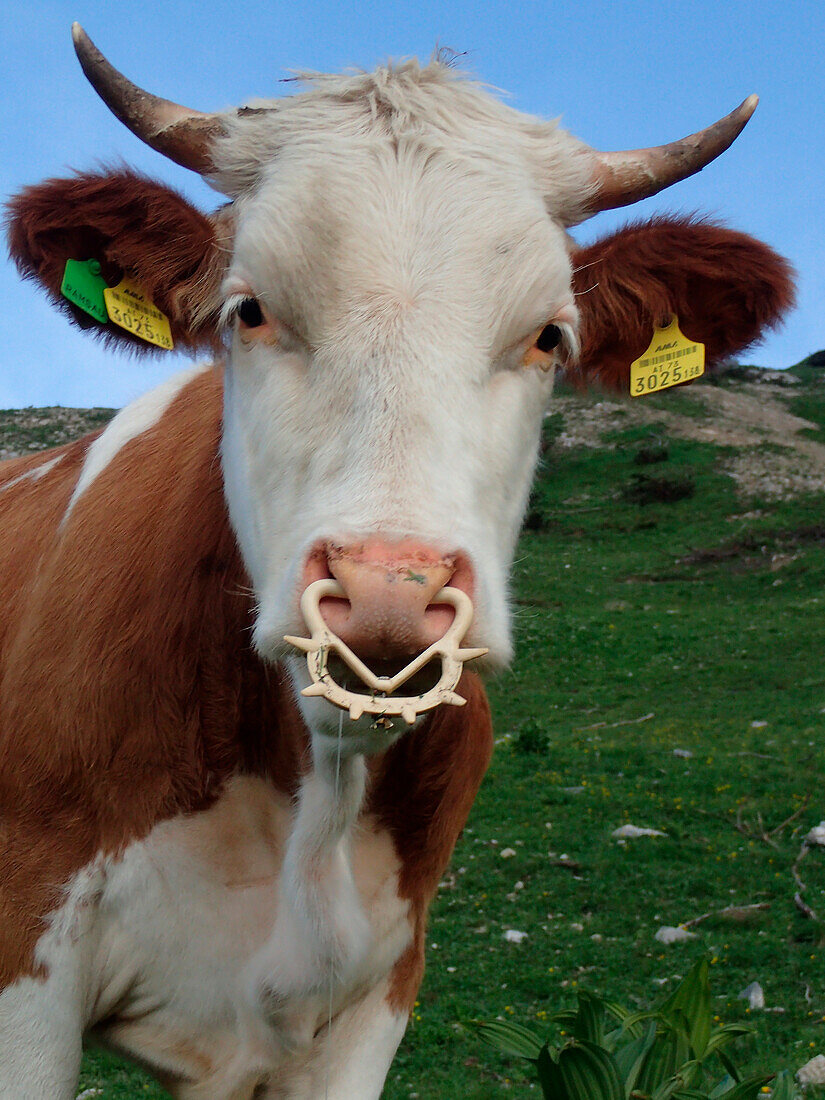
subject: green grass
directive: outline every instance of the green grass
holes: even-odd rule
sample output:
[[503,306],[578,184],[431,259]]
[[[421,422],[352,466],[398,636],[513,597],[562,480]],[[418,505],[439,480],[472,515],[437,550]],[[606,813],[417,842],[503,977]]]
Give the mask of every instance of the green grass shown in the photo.
[[[521,539],[513,585],[517,655],[512,670],[489,686],[500,744],[432,912],[427,974],[409,1031],[389,1076],[385,1098],[489,1099],[509,1080],[517,1096],[529,1090],[522,1066],[491,1052],[461,1026],[465,1020],[498,1016],[540,1024],[584,986],[627,1003],[649,1004],[704,952],[710,953],[716,1014],[726,1022],[748,1020],[757,1034],[740,1044],[736,1060],[750,1071],[797,1067],[825,1048],[825,967],[821,925],[805,919],[795,907],[792,867],[803,833],[825,817],[825,542],[822,495],[760,506],[758,515],[734,496],[733,483],[718,470],[726,452],[710,445],[669,439],[669,460],[653,468],[670,476],[693,475],[696,495],[670,504],[623,504],[620,491],[637,471],[632,454],[652,429],[628,428],[601,451],[556,452],[551,441],[559,425],[551,418],[544,463],[532,502],[534,528]],[[82,1086],[102,1086],[105,1098],[165,1096],[162,1090],[107,1056],[92,1054],[84,1062]],[[654,938],[655,931],[730,905],[768,904],[745,922],[715,917],[697,926],[693,942],[663,948]],[[825,849],[813,850],[801,866],[808,904],[825,916]],[[625,822],[660,829],[668,835],[616,843],[610,833]],[[736,994],[756,979],[774,1012],[750,1012]],[[521,945],[503,941],[507,928],[528,933]],[[770,843],[761,836],[798,814]]]
[[[522,1083],[520,1066],[496,1059],[454,1024],[474,1016],[538,1021],[569,1002],[580,984],[616,999],[646,1002],[704,951],[710,952],[717,1014],[725,1021],[749,1019],[758,1033],[741,1051],[750,1070],[797,1066],[825,1048],[822,929],[796,912],[791,866],[800,848],[800,834],[825,817],[825,668],[825,535],[796,534],[822,521],[822,497],[768,506],[758,521],[729,519],[743,510],[726,478],[716,473],[719,448],[672,440],[668,472],[693,472],[698,490],[693,499],[643,508],[619,504],[614,495],[634,471],[629,451],[583,452],[548,461],[533,502],[547,517],[547,528],[522,539],[515,582],[518,652],[512,671],[490,686],[499,737],[503,740],[452,864],[455,875],[433,909],[429,965],[416,1024],[392,1071],[386,1096],[487,1097],[498,1072]],[[655,931],[728,906],[769,903],[746,924],[716,918],[699,925],[695,942],[664,948],[654,940]],[[825,852],[809,854],[803,866],[809,904],[825,910]],[[752,980],[759,980],[775,1013],[751,1013],[735,995]],[[626,821],[663,830],[668,836],[616,843],[609,834]],[[808,808],[770,844],[759,838],[758,814],[770,830],[798,811],[808,797]],[[685,563],[698,550],[724,547],[727,555],[746,540],[743,554]],[[529,933],[519,946],[501,939],[507,927]],[[564,501],[584,497],[589,507],[565,511]],[[778,567],[771,546],[797,558]],[[562,853],[580,866],[574,873],[558,863]],[[537,729],[546,734],[546,749],[535,749]],[[694,753],[690,759],[673,756],[674,747]],[[504,847],[515,848],[516,857],[501,859]]]
[[789,410],[796,415],[812,422],[818,427],[809,429],[803,429],[804,434],[820,442],[825,442],[825,378],[817,385],[806,388],[806,392],[799,396],[793,396],[788,405]]

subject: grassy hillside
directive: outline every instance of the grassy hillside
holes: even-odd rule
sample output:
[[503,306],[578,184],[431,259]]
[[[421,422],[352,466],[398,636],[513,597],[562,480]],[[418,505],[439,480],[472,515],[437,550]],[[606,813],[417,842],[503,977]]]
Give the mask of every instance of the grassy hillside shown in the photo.
[[[825,816],[825,375],[812,370],[800,381],[737,372],[706,385],[634,403],[562,393],[546,423],[543,459],[513,580],[518,654],[512,670],[490,685],[499,742],[496,757],[433,909],[427,975],[414,1018],[384,1096],[481,1100],[509,1084],[517,1095],[528,1090],[520,1066],[482,1047],[461,1022],[494,1015],[540,1024],[584,987],[642,1006],[668,989],[702,951],[710,954],[717,1015],[724,1021],[748,1020],[756,1034],[740,1044],[739,1059],[752,1069],[796,1068],[825,1049],[825,848],[812,849],[797,867],[814,920],[795,905],[794,867],[804,835]],[[83,1085],[108,1098],[166,1095],[139,1074],[100,1054],[85,1062]],[[693,921],[691,941],[666,947],[654,938],[659,927]],[[767,1010],[751,1010],[736,996],[753,980],[764,987]],[[664,833],[619,842],[610,835],[627,822]],[[0,441],[14,450],[15,418],[3,414]],[[504,940],[508,929],[527,933],[519,944]]]

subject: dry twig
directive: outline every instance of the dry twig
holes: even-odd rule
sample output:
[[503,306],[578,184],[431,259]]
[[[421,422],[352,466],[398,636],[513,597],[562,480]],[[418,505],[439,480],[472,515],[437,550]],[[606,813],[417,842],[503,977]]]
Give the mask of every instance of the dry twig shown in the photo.
[[762,841],[775,849],[779,848],[774,838],[778,838],[785,829],[804,813],[810,801],[811,793],[807,793],[798,809],[778,825],[770,830],[766,828],[760,812],[756,812],[756,831],[744,820],[742,807],[737,808],[736,819],[734,826],[741,834],[751,839],[757,839]]

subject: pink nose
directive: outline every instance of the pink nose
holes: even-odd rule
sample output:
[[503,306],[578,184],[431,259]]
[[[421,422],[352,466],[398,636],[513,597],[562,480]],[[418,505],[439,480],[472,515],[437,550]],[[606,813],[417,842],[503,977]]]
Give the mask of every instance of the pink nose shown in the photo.
[[320,543],[313,548],[304,571],[304,586],[323,576],[331,576],[338,580],[344,590],[346,599],[325,597],[320,604],[322,614],[329,627],[362,659],[396,659],[414,656],[442,637],[452,621],[454,612],[451,606],[432,602],[447,583],[460,588],[472,597],[472,570],[466,557],[460,553],[443,555],[422,542],[411,540],[391,542],[371,538],[347,545]]

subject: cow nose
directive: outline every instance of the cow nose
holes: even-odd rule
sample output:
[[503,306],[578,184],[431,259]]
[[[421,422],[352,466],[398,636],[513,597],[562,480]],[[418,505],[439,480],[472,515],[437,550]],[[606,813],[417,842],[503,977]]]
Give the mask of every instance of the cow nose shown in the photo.
[[389,660],[413,657],[442,637],[452,621],[454,614],[452,606],[433,602],[444,586],[457,580],[466,592],[469,587],[469,568],[457,554],[442,554],[422,542],[411,540],[392,542],[373,538],[344,546],[327,542],[323,550],[328,571],[342,586],[345,598],[326,597],[321,600],[320,609],[326,623],[357,655],[366,660]]

